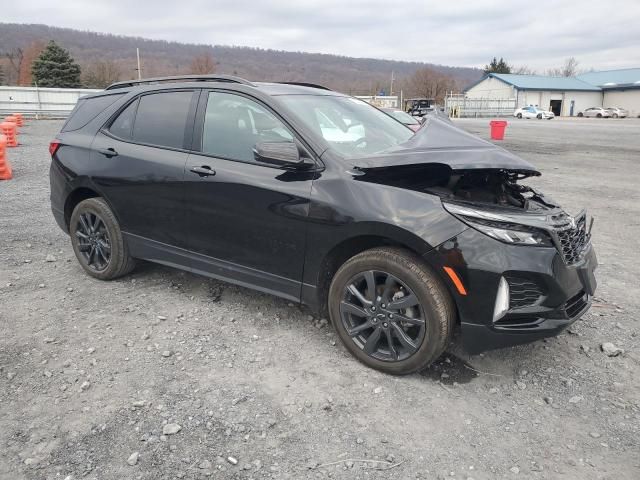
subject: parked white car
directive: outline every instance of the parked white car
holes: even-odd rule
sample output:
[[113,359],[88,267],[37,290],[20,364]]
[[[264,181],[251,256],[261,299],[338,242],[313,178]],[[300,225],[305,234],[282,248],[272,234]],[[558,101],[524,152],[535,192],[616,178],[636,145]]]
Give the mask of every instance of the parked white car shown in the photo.
[[608,110],[601,107],[593,107],[585,110],[577,114],[578,117],[590,117],[605,118],[609,118],[613,115]]
[[556,115],[552,112],[543,110],[537,107],[531,106],[527,106],[516,109],[513,116],[519,118],[526,118],[549,119],[553,119]]
[[615,107],[606,108],[606,110],[610,112],[612,117],[615,118],[624,118],[628,116],[628,112],[626,109]]

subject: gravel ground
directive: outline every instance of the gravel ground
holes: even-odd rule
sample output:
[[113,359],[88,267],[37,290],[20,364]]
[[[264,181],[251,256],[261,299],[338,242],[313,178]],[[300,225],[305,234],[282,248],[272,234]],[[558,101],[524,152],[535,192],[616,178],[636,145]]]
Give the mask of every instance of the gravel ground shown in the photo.
[[[217,478],[498,479],[640,479],[640,327],[639,188],[640,120],[556,120],[552,121],[510,120],[505,147],[536,163],[545,176],[531,181],[575,213],[585,205],[596,218],[594,241],[601,264],[597,272],[600,285],[594,309],[568,331],[550,340],[470,357],[459,348],[457,339],[441,360],[424,373],[396,379],[359,365],[340,345],[326,320],[313,318],[307,310],[273,297],[155,265],[141,264],[129,278],[104,283],[87,277],[76,262],[68,238],[57,228],[49,209],[47,144],[62,124],[56,121],[29,122],[20,136],[23,146],[9,151],[15,179],[0,183],[0,479],[130,479]],[[487,137],[489,120],[459,120],[460,126]],[[625,352],[611,357],[600,350],[603,342],[611,342]]]

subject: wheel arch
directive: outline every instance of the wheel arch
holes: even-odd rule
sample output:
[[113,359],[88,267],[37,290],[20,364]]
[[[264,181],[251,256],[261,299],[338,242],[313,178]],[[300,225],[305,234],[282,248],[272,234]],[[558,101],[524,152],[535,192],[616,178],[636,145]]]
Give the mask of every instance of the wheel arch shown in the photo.
[[346,238],[336,244],[324,255],[318,269],[316,280],[315,298],[311,299],[315,303],[314,307],[320,315],[324,316],[328,315],[327,302],[330,285],[338,269],[350,258],[364,251],[379,247],[394,247],[406,250],[421,258],[423,254],[432,248],[421,242],[422,246],[414,240],[391,235],[382,233],[363,233]]
[[81,202],[90,198],[102,197],[99,193],[93,189],[85,186],[81,186],[72,191],[67,197],[65,201],[64,210],[64,217],[67,228],[69,228],[71,216],[76,206]]

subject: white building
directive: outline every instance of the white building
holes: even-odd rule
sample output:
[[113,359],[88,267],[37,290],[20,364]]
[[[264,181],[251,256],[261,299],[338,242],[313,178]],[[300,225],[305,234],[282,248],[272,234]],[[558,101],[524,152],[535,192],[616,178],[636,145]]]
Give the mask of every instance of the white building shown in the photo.
[[592,72],[573,77],[553,77],[537,75],[502,74],[490,73],[465,90],[465,97],[473,99],[515,100],[515,107],[531,105],[550,110],[560,116],[574,116],[589,107],[618,107],[627,109],[633,117],[640,116],[640,68],[633,69]]
[[629,69],[586,73],[577,76],[577,78],[600,87],[603,93],[603,101],[602,106],[606,108],[611,107],[626,108],[629,112],[631,117],[640,117],[640,68],[633,68]]

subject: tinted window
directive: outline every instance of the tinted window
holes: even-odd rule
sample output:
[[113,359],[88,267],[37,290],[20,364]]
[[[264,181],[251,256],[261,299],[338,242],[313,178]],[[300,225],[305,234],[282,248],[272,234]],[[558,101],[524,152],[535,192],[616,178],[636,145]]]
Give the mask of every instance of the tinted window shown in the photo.
[[253,150],[258,142],[293,142],[293,136],[281,121],[265,108],[256,102],[240,95],[216,92],[210,92],[208,98],[203,131],[202,152],[224,158],[250,162],[255,160]]
[[114,121],[109,129],[112,134],[120,138],[127,140],[131,139],[133,123],[135,118],[136,109],[138,104],[138,99],[127,106]]
[[145,95],[140,98],[133,128],[133,141],[147,144],[177,148],[183,148],[185,129],[187,122],[191,99],[193,94],[192,90],[191,91],[165,92]]
[[69,118],[63,127],[61,132],[72,131],[81,128],[86,125],[105,109],[121,98],[125,94],[114,94],[102,96],[80,99],[76,105]]

